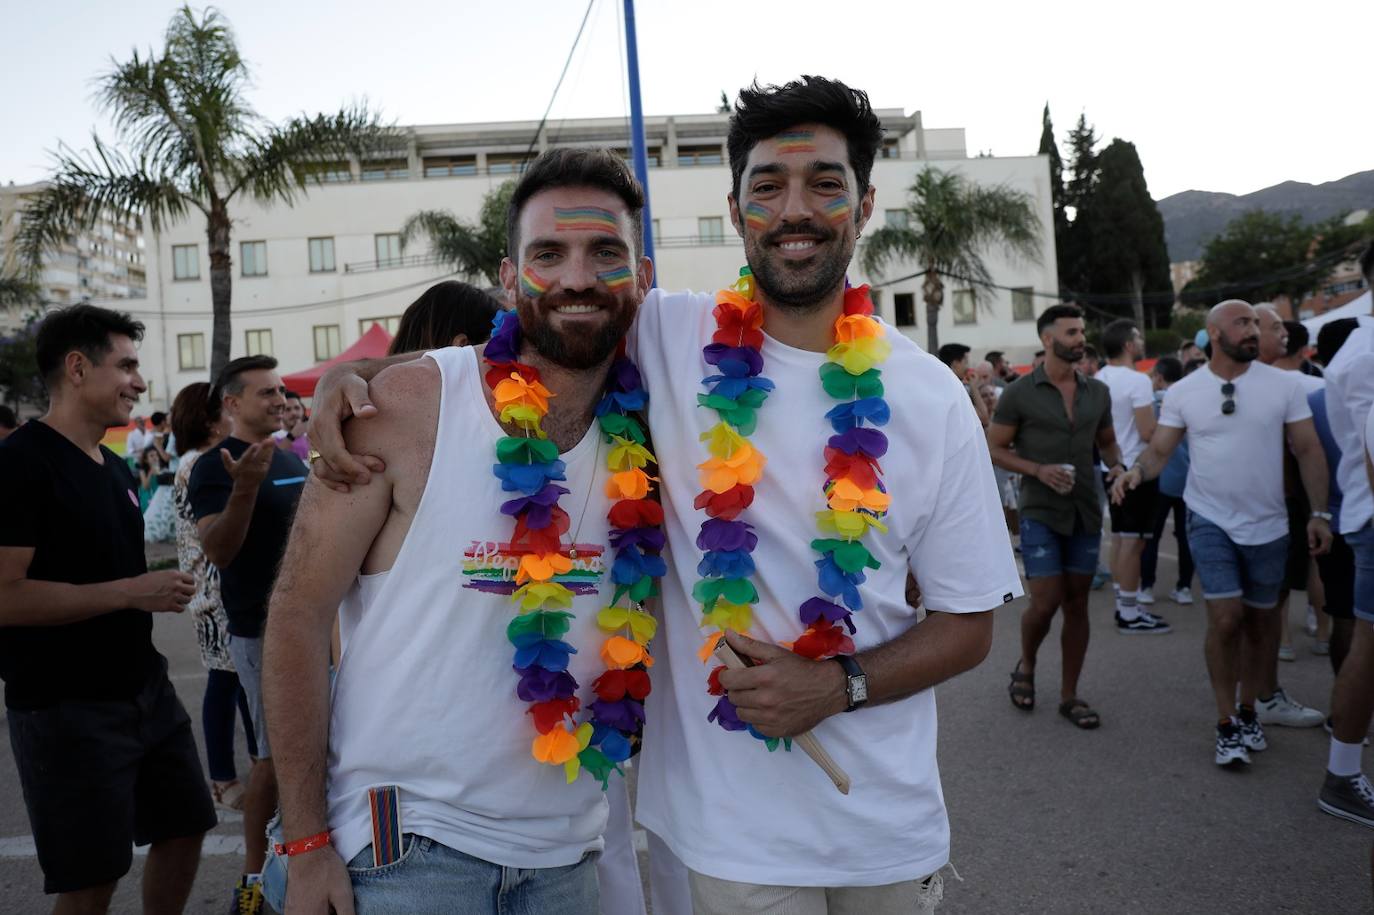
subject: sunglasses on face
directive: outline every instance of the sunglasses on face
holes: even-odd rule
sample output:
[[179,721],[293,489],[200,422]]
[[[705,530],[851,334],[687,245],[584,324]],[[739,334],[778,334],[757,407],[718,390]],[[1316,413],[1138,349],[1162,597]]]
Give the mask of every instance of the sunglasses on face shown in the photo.
[[1228,382],[1221,386],[1221,393],[1225,399],[1222,405],[1221,410],[1224,415],[1231,415],[1235,413],[1236,409],[1236,404],[1234,399],[1235,391],[1235,387],[1234,383]]

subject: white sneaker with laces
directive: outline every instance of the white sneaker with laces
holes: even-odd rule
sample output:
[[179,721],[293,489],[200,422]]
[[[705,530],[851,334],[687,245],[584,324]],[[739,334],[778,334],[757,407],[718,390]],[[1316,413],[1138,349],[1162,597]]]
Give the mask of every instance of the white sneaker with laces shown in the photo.
[[1228,767],[1234,764],[1249,764],[1251,760],[1247,749],[1242,739],[1238,724],[1233,718],[1231,723],[1224,732],[1220,726],[1216,730],[1215,764],[1219,766]]
[[1261,723],[1300,728],[1317,727],[1325,721],[1325,716],[1318,710],[1304,706],[1288,697],[1284,689],[1280,687],[1268,700],[1257,699],[1256,704],[1257,717]]
[[1172,591],[1169,596],[1174,603],[1181,605],[1189,605],[1193,604],[1194,600],[1189,587],[1185,587]]
[[1305,632],[1310,637],[1316,637],[1318,629],[1318,623],[1314,608],[1309,604],[1306,609]]
[[1147,606],[1155,604],[1156,600],[1153,591],[1153,587],[1149,588],[1140,588],[1137,593],[1137,598],[1138,604]]

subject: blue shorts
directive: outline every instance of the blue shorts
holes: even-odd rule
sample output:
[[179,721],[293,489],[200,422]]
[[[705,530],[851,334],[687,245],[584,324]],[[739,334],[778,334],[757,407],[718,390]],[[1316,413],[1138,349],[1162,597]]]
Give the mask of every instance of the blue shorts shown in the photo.
[[1201,581],[1204,598],[1210,600],[1240,598],[1245,606],[1260,609],[1270,609],[1276,606],[1286,578],[1288,535],[1268,543],[1256,545],[1238,545],[1216,524],[1190,510],[1187,516],[1187,532],[1189,547]]
[[1026,577],[1030,579],[1068,574],[1092,576],[1096,573],[1101,535],[1078,532],[1067,536],[1056,532],[1046,524],[1022,516],[1020,523],[1020,545]]
[[1344,536],[1354,555],[1354,590],[1353,609],[1356,618],[1368,622],[1374,623],[1374,521],[1357,531]]

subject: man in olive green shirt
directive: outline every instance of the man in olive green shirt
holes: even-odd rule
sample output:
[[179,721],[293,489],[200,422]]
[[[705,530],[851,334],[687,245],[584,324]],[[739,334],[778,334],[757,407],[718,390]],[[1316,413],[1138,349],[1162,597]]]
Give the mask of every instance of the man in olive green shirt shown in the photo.
[[1022,655],[1011,675],[1010,693],[1013,704],[1027,712],[1034,708],[1034,673],[1039,646],[1048,634],[1056,610],[1063,609],[1061,713],[1079,727],[1089,729],[1099,726],[1101,717],[1076,694],[1089,640],[1088,597],[1097,562],[1103,511],[1096,484],[1093,448],[1097,447],[1114,476],[1123,471],[1112,422],[1110,392],[1106,385],[1074,370],[1085,349],[1083,312],[1074,305],[1056,305],[1043,312],[1036,324],[1046,355],[1044,363],[1004,389],[988,430],[989,448],[995,465],[1023,475],[1020,501],[1021,549],[1031,600],[1022,617]]

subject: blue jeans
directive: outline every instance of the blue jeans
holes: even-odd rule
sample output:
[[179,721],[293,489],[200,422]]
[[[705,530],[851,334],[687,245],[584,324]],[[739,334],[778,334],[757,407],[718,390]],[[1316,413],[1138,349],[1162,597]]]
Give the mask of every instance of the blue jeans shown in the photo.
[[1286,578],[1288,535],[1266,544],[1250,545],[1235,544],[1222,528],[1199,514],[1189,511],[1187,523],[1189,544],[1201,583],[1204,598],[1210,600],[1240,598],[1244,605],[1261,610],[1275,607]]
[[1374,623],[1374,522],[1370,522],[1358,531],[1348,534],[1345,538],[1354,555],[1355,572],[1353,609],[1356,618],[1368,622]]
[[[548,915],[599,915],[599,893],[595,861],[599,853],[589,853],[574,865],[534,869],[506,867],[464,854],[423,836],[408,833],[403,836],[403,854],[396,862],[375,868],[370,844],[347,864],[353,885],[356,915]],[[269,903],[282,912],[286,886],[279,859],[269,857],[270,878],[264,873],[264,891]]]
[[1020,543],[1025,574],[1028,579],[1069,574],[1092,576],[1096,571],[1101,535],[1079,532],[1066,536],[1056,532],[1046,524],[1022,516],[1020,523],[1021,537]]

